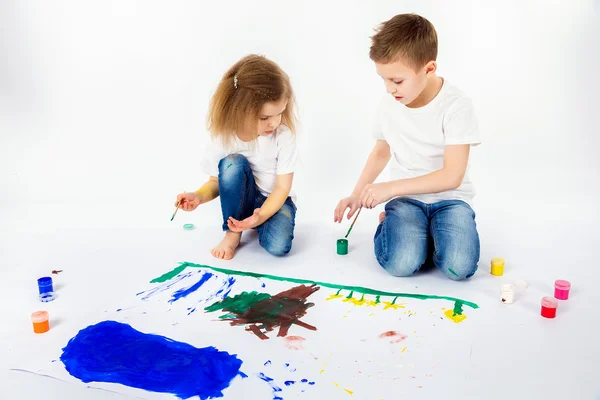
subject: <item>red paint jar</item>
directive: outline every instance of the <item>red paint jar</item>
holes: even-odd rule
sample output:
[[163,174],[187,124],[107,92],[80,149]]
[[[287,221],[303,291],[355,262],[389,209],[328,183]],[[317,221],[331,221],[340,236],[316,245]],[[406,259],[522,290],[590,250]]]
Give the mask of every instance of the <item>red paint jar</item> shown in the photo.
[[563,300],[567,300],[569,296],[569,293],[571,286],[570,282],[565,280],[556,280],[555,283],[555,289],[554,296],[556,299]]
[[555,299],[551,297],[543,297],[541,303],[541,315],[546,318],[555,318],[558,305],[558,301]]

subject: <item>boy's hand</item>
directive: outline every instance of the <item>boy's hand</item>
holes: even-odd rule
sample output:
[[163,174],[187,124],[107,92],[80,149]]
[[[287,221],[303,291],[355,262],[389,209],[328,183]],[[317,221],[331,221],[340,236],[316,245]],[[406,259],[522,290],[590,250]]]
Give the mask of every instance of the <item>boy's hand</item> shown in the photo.
[[334,212],[334,222],[341,223],[345,212],[347,208],[351,208],[347,217],[349,220],[360,207],[360,201],[359,197],[355,196],[349,196],[349,197],[342,199],[338,204]]
[[253,215],[247,218],[242,221],[239,221],[231,217],[229,219],[227,223],[229,228],[232,232],[243,232],[241,231],[252,229],[260,225],[261,225],[260,218],[260,207],[254,210]]
[[391,199],[394,195],[392,188],[391,182],[384,182],[386,183],[369,184],[365,186],[362,193],[360,197],[360,205],[366,208],[371,209],[382,203],[386,202]]
[[189,193],[185,192],[187,193],[182,193],[178,195],[175,203],[175,207],[179,206],[179,208],[185,211],[192,211],[198,207],[201,203],[201,199],[197,194],[193,193]]

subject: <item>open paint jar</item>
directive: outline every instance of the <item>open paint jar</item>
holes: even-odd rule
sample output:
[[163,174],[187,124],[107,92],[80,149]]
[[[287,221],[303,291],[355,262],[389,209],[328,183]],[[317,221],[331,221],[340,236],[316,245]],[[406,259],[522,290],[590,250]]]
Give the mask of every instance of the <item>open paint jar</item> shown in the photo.
[[337,254],[340,255],[344,255],[348,254],[348,240],[346,239],[338,239],[337,242]]
[[41,302],[49,302],[55,299],[55,294],[54,294],[52,278],[50,277],[42,277],[37,280],[38,284],[39,294],[39,298]]

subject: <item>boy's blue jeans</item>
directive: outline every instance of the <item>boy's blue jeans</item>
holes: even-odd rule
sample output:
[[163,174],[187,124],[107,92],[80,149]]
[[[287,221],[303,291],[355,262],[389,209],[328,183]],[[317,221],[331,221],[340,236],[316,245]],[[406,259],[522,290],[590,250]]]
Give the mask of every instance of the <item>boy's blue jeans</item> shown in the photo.
[[475,213],[467,203],[459,200],[443,201],[431,204],[426,204],[416,200],[405,198],[395,198],[385,205],[385,219],[377,228],[374,239],[375,255],[380,265],[392,275],[405,277],[413,275],[425,264],[431,261],[451,280],[462,280],[470,277],[476,272],[480,254],[480,243],[475,220]]
[[[260,208],[267,199],[257,188],[251,167],[246,157],[239,154],[231,154],[220,160],[218,167],[219,171],[218,179],[223,219],[223,231],[230,231],[227,224],[228,218],[232,217],[240,221],[251,216],[256,208]],[[260,226],[254,228],[258,231],[259,244],[271,254],[277,256],[283,256],[291,251],[295,221],[296,207],[289,196],[280,210]]]

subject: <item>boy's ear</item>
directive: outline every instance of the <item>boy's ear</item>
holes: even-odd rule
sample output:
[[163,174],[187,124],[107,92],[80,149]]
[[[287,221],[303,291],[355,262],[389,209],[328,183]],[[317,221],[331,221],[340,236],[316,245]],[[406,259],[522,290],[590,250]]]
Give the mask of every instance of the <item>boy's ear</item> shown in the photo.
[[425,64],[425,72],[427,76],[434,74],[437,70],[437,62],[432,60]]

